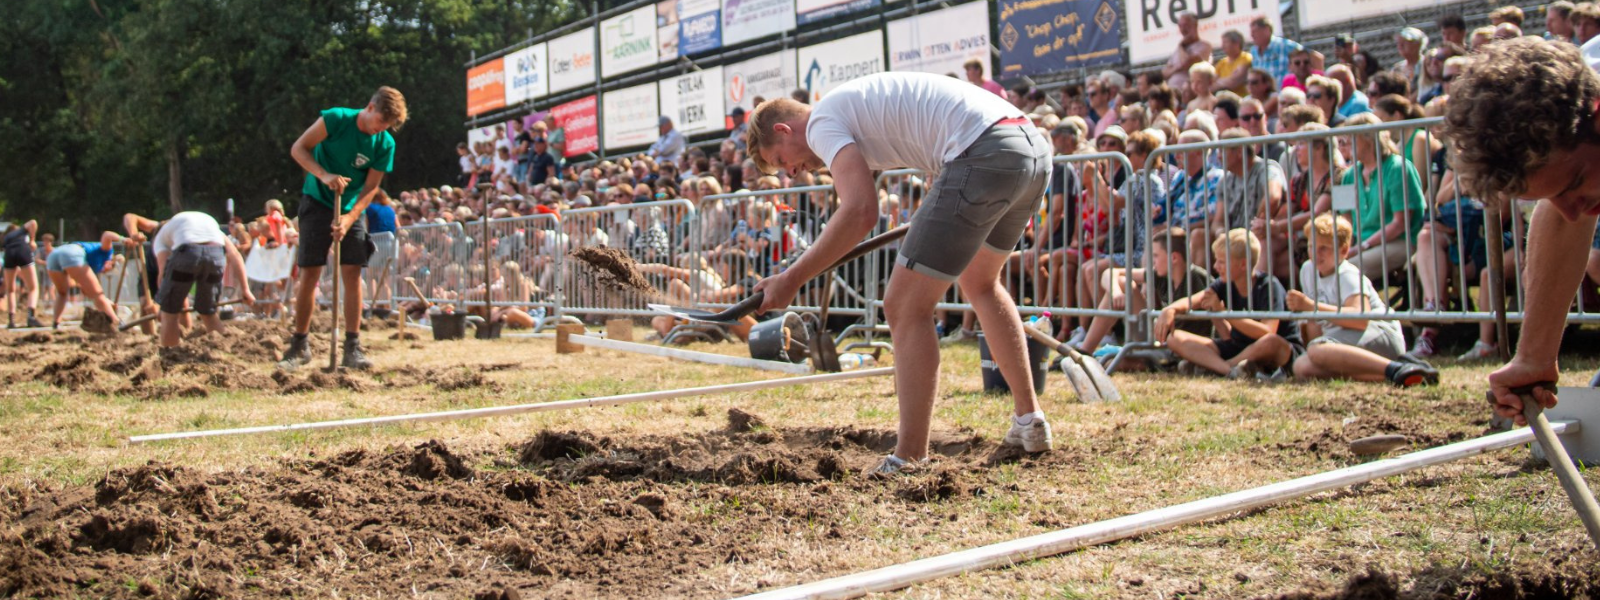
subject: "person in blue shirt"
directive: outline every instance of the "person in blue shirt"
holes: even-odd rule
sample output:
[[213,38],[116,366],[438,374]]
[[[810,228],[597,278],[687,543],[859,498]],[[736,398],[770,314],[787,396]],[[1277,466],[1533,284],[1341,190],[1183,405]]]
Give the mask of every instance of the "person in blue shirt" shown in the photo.
[[397,246],[396,241],[397,219],[392,200],[380,187],[372,203],[366,208],[365,215],[369,235],[376,249],[368,276],[374,279],[374,286],[378,285],[378,280],[383,280],[385,284],[373,290],[372,315],[381,319],[389,317],[390,310],[384,307],[392,301],[391,284],[395,283],[392,278],[383,278],[378,274],[394,267],[397,260]]
[[59,328],[61,317],[66,307],[71,284],[76,284],[86,299],[100,311],[109,316],[112,323],[119,323],[116,308],[105,295],[100,285],[97,274],[107,271],[117,244],[132,245],[125,238],[115,232],[105,231],[98,242],[73,242],[63,244],[52,252],[46,261],[47,273],[56,292],[53,327]]

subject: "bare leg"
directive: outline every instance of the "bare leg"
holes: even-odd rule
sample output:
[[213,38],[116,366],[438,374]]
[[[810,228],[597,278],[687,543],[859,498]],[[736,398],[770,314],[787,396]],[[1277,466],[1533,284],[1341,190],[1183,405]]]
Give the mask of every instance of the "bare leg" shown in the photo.
[[300,268],[300,275],[299,284],[295,292],[293,323],[293,332],[297,334],[305,334],[309,332],[311,320],[315,309],[315,296],[323,267],[318,266]]
[[1348,378],[1360,381],[1377,382],[1386,381],[1385,371],[1390,361],[1374,353],[1358,347],[1341,344],[1321,343],[1309,347],[1304,355],[1295,361],[1294,370],[1296,377],[1303,379],[1321,379]]
[[1286,340],[1276,334],[1267,334],[1252,344],[1248,346],[1236,356],[1226,361],[1230,366],[1235,366],[1244,361],[1249,360],[1273,368],[1287,365],[1292,354],[1292,348]]
[[1417,276],[1422,292],[1424,304],[1442,305],[1449,271],[1448,248],[1450,241],[1447,233],[1437,224],[1430,224],[1419,232],[1417,239],[1418,250],[1413,259],[1417,269]]
[[179,315],[174,313],[161,312],[159,317],[160,325],[160,346],[164,348],[175,347],[181,343],[181,328],[179,322]]
[[342,299],[344,306],[344,320],[342,325],[346,333],[359,333],[361,322],[362,300],[364,287],[361,275],[362,269],[359,265],[342,265],[340,269],[343,281],[342,293],[346,296]]
[[908,269],[896,263],[891,275],[884,306],[895,350],[895,377],[899,400],[900,419],[898,440],[895,455],[904,460],[919,460],[927,456],[930,421],[936,391],[940,359],[938,342],[932,320],[934,306],[952,284]]
[[1174,330],[1168,338],[1168,346],[1180,357],[1191,362],[1195,365],[1220,375],[1226,375],[1233,365],[1221,358],[1218,348],[1211,339],[1180,330]]
[[68,302],[69,284],[68,276],[65,272],[55,271],[48,271],[48,275],[56,292],[56,298],[53,309],[53,325],[59,326],[62,315]]
[[104,294],[96,277],[87,266],[69,268],[66,273],[75,281],[87,300],[92,301],[96,308],[110,317],[112,323],[121,323],[115,308],[109,299]]

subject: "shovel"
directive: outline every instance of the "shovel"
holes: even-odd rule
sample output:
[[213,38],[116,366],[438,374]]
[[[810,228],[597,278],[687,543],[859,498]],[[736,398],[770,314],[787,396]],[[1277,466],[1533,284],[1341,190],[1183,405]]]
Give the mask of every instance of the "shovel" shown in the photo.
[[[118,327],[118,332],[123,332],[132,328],[157,319],[161,313],[158,313],[142,316],[136,319],[132,319]],[[217,304],[217,308],[243,303],[244,299],[237,299],[233,300],[227,301]],[[196,309],[192,307],[184,308],[184,312],[192,312]]]
[[[729,308],[720,312],[715,312],[685,307],[676,307],[664,304],[647,304],[648,308],[656,312],[684,320],[725,324],[735,322],[757,311],[764,300],[764,292],[757,292]],[[830,273],[835,269],[904,236],[910,225],[902,225],[884,233],[868,239],[862,242],[828,268],[824,273]]]
[[1122,397],[1114,382],[1097,360],[1085,356],[1067,344],[1060,342],[1029,324],[1023,323],[1023,329],[1029,336],[1069,358],[1060,364],[1081,399],[1089,403],[1103,401],[1121,401]]

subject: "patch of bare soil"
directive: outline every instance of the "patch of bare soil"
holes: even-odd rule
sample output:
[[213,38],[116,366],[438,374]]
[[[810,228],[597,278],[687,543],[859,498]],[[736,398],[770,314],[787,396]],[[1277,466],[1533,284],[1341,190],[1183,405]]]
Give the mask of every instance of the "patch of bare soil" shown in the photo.
[[584,246],[571,250],[568,255],[586,265],[591,275],[600,283],[619,290],[646,293],[653,293],[654,289],[648,280],[638,271],[637,264],[625,251],[617,248]]
[[1378,566],[1370,566],[1351,575],[1342,587],[1325,590],[1307,590],[1265,597],[1274,600],[1371,600],[1474,599],[1499,600],[1591,598],[1600,593],[1600,566],[1572,562],[1582,558],[1582,549],[1563,549],[1563,555],[1554,556],[1549,564],[1514,572],[1482,573],[1458,567],[1431,567],[1406,577],[1388,571]]
[[1326,458],[1339,458],[1355,456],[1350,450],[1349,442],[1365,437],[1379,435],[1401,435],[1407,439],[1411,448],[1420,449],[1462,441],[1471,436],[1464,432],[1440,432],[1439,423],[1430,424],[1420,420],[1378,415],[1359,417],[1339,427],[1330,427],[1289,444],[1280,444],[1278,449],[1299,451]]
[[[703,432],[622,440],[580,432],[546,431],[509,448],[455,449],[437,441],[379,451],[352,450],[322,459],[284,461],[271,467],[210,473],[159,463],[112,471],[94,485],[55,487],[19,486],[0,490],[0,597],[250,597],[403,596],[499,598],[536,597],[703,597],[713,594],[703,572],[720,565],[789,550],[797,539],[825,554],[873,536],[879,523],[859,516],[886,503],[928,503],[984,494],[999,484],[991,467],[998,444],[968,433],[935,435],[936,458],[928,469],[895,479],[860,476],[896,442],[892,431],[851,428],[791,428],[755,425],[761,417],[737,411],[725,427]],[[1449,589],[1445,597],[1574,597],[1595,592],[1593,575],[1553,576],[1555,572],[1593,573],[1594,565],[1559,564],[1553,555],[1550,574],[1493,578],[1443,571],[1412,575],[1418,589]],[[1339,590],[1312,590],[1283,598],[1405,598],[1392,576],[1378,572]],[[1072,457],[1050,454],[1020,462],[1020,468],[1062,468]]]

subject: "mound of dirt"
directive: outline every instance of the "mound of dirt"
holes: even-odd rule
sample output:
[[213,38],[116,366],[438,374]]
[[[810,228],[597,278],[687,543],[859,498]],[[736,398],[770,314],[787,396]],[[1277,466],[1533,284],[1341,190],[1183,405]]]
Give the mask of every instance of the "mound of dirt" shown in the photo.
[[623,291],[654,293],[654,288],[639,270],[636,262],[624,251],[618,248],[583,246],[571,250],[568,256],[581,262],[599,283]]
[[1421,449],[1462,441],[1470,437],[1467,433],[1458,431],[1452,432],[1439,431],[1439,423],[1430,424],[1425,422],[1382,415],[1360,416],[1336,428],[1330,427],[1292,443],[1278,445],[1281,450],[1295,450],[1320,457],[1338,458],[1354,456],[1348,442],[1365,437],[1379,435],[1402,435],[1408,439],[1412,448]]

